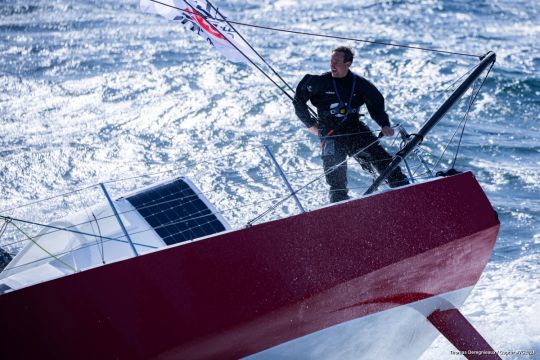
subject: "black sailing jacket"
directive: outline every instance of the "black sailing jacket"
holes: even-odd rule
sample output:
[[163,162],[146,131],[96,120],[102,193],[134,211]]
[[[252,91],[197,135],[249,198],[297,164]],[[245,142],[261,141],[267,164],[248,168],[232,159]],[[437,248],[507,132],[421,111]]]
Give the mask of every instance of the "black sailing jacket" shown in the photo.
[[[331,73],[327,72],[321,75],[305,75],[298,85],[293,102],[296,114],[307,127],[318,126],[323,137],[333,130],[333,134],[341,134],[357,131],[360,125],[358,109],[365,103],[371,117],[381,126],[390,126],[388,115],[385,110],[384,97],[374,85],[366,79],[349,71],[345,78],[336,78],[336,87],[343,103],[348,103],[350,98],[354,75],[356,77],[354,93],[349,109],[353,109],[345,116],[339,114],[340,102],[333,85]],[[319,122],[309,114],[307,103],[308,99],[317,109]]]

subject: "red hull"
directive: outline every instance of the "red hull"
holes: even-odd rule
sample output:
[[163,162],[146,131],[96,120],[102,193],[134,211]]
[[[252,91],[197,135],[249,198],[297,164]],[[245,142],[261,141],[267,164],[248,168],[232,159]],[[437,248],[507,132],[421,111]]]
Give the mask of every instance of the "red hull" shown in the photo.
[[177,246],[29,287],[0,296],[0,308],[2,323],[3,355],[7,358],[115,358],[128,359],[153,357],[176,358],[240,358],[327,327],[397,306],[474,285],[479,278],[492,251],[499,228],[499,222],[487,198],[470,172],[451,177],[403,188],[287,218]]

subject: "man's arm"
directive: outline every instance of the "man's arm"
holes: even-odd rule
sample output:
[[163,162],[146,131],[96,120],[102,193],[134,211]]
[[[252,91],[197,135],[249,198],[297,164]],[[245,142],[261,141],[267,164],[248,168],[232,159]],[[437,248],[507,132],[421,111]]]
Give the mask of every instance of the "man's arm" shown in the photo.
[[390,123],[388,115],[385,110],[385,101],[383,96],[375,86],[370,82],[364,79],[362,86],[364,98],[365,103],[371,117],[374,120],[380,125],[383,130],[384,135],[389,136],[393,135],[393,130],[390,126]]
[[294,108],[296,114],[306,127],[308,127],[310,132],[314,133],[318,133],[317,126],[317,122],[315,118],[310,114],[307,102],[310,98],[312,94],[312,88],[310,84],[311,80],[311,75],[305,75],[298,85],[296,91],[293,101]]

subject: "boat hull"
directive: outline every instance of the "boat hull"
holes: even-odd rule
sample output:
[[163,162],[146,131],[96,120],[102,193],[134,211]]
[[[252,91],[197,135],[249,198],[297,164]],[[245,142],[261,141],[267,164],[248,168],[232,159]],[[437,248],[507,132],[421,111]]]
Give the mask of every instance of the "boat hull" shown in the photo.
[[[265,356],[264,351],[271,351],[329,329],[356,329],[345,326],[353,322],[394,313],[398,309],[412,309],[425,319],[434,310],[459,306],[470,289],[478,280],[491,254],[499,228],[499,223],[489,201],[471,173],[463,173],[354,200],[291,217],[205,238],[39,284],[0,296],[0,308],[2,315],[2,339],[11,346],[3,349],[8,358],[102,358],[129,359],[158,357],[179,359],[232,358]],[[410,346],[420,353],[432,342],[435,332],[430,334],[411,342]],[[325,354],[336,353],[344,344],[318,341]],[[402,322],[403,328],[418,328],[419,321]],[[360,352],[366,349],[357,341],[355,348]],[[353,357],[367,357],[366,353],[356,353]],[[394,358],[404,358],[401,352],[396,352]],[[426,319],[422,326],[430,326]]]

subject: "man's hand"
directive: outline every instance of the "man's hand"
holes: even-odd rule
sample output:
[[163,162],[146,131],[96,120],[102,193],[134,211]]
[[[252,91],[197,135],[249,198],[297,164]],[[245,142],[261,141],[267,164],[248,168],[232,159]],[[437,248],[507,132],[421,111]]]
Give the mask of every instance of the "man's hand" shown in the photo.
[[393,136],[394,134],[394,129],[388,126],[383,126],[381,130],[384,136]]
[[315,135],[319,135],[319,130],[317,126],[311,126],[313,127],[309,127],[307,130],[311,133]]

